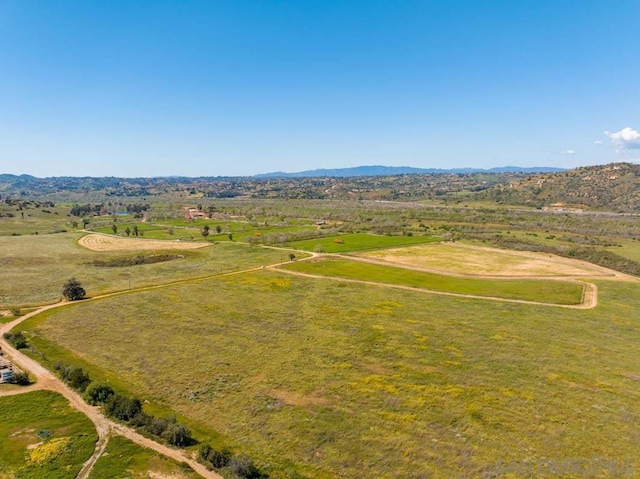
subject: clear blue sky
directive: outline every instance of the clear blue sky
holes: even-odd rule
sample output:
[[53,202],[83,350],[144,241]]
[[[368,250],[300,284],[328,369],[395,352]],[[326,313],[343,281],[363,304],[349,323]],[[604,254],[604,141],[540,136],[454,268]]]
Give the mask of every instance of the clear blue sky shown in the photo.
[[416,167],[570,166],[640,160],[640,1],[622,0],[439,0],[288,0],[126,1],[0,0],[0,172],[41,176],[218,176],[377,164]]

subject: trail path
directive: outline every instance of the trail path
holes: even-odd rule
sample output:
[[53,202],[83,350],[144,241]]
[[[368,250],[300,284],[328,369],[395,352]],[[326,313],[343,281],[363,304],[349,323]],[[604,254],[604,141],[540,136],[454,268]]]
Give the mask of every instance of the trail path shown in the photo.
[[[401,285],[396,285],[388,283],[319,275],[288,270],[283,268],[279,264],[269,266],[269,268],[283,273],[297,276],[320,279],[365,284],[380,287],[386,287],[437,295],[458,297],[521,304],[525,304],[573,309],[590,309],[597,306],[598,296],[598,289],[595,284],[579,280],[569,276],[512,276],[507,278],[503,277],[483,276],[474,276],[438,271],[437,274],[444,274],[448,276],[466,278],[471,277],[477,279],[484,278],[488,279],[513,280],[538,280],[561,281],[578,283],[583,286],[582,300],[579,304],[569,305],[536,301],[523,300],[440,291]],[[424,268],[407,266],[376,259],[336,254],[315,254],[311,257],[304,258],[298,261],[307,261],[324,257],[336,257],[344,259],[377,264],[388,266],[428,272],[437,272]]]
[[[121,435],[137,444],[180,462],[186,463],[197,473],[207,479],[223,479],[220,475],[207,469],[201,464],[196,461],[185,451],[172,448],[145,437],[125,425],[113,421],[104,416],[99,408],[91,406],[85,402],[79,394],[71,389],[59,379],[35,360],[25,355],[13,347],[4,339],[3,334],[28,319],[44,311],[67,305],[68,302],[65,301],[40,308],[13,321],[0,326],[0,346],[10,360],[21,369],[29,372],[37,381],[35,385],[15,390],[10,390],[3,392],[3,396],[25,393],[39,389],[44,389],[54,391],[65,397],[73,408],[85,414],[94,424],[98,435],[98,439],[92,456],[86,461],[77,477],[79,479],[87,479],[95,463],[104,452],[110,436],[114,434]],[[101,297],[112,296],[106,295]]]

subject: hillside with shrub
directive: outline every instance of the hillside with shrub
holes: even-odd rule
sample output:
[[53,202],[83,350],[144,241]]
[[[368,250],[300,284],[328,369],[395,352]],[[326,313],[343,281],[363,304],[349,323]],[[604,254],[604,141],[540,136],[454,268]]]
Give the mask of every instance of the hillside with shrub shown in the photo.
[[491,200],[499,203],[553,209],[584,209],[631,213],[640,211],[640,165],[625,163],[615,163],[607,165],[584,167],[557,173],[534,175],[518,178],[507,184],[502,184],[474,194],[473,197],[480,200]]

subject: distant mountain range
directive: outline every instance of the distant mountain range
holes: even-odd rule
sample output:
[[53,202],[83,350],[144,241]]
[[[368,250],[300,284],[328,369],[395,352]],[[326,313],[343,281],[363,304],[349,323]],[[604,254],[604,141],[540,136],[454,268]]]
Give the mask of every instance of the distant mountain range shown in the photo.
[[256,175],[253,178],[293,178],[316,177],[338,177],[383,176],[418,174],[462,174],[485,173],[549,173],[565,171],[564,169],[552,167],[522,167],[512,166],[498,167],[489,169],[471,168],[437,169],[439,168],[418,168],[403,166],[399,167],[387,166],[379,166],[362,166],[346,168],[328,169],[316,169],[290,173],[282,172],[275,172]]

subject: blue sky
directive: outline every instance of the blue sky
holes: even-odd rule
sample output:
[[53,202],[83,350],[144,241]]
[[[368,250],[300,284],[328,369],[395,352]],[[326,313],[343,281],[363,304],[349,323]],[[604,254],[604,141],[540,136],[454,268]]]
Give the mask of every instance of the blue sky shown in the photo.
[[41,176],[219,176],[377,164],[415,167],[574,166],[640,159],[640,2],[627,0],[410,1],[346,0],[69,1],[0,0],[0,172]]

